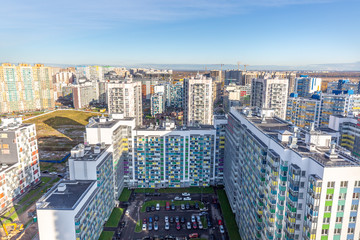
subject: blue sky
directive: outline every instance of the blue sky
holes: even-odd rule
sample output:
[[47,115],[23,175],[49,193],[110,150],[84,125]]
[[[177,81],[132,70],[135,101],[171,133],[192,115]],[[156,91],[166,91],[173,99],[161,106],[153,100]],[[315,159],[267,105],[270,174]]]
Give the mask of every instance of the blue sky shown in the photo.
[[34,1],[16,0],[3,2],[0,9],[0,62],[31,62],[81,64],[135,64],[139,63],[204,64],[219,63],[234,64],[238,61],[252,65],[296,65],[330,63],[347,63],[360,61],[360,0],[201,0],[110,0],[100,1],[88,0],[84,1],[70,0],[57,1],[41,0]]

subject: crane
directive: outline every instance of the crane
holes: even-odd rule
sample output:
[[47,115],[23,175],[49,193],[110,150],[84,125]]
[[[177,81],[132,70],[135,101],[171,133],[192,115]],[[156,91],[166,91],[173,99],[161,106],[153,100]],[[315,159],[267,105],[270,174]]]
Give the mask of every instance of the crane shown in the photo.
[[238,67],[238,71],[240,71],[240,66],[241,62],[239,60],[237,63]]
[[246,64],[244,64],[244,71],[246,71],[246,67],[250,65]]

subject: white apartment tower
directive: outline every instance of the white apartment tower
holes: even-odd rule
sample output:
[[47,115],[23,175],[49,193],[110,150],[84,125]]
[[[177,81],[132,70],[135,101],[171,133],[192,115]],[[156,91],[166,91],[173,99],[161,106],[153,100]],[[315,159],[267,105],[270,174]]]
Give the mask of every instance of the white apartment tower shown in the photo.
[[201,75],[197,75],[195,78],[185,79],[184,82],[184,124],[191,126],[195,124],[204,124],[213,125],[213,100],[212,96],[213,92],[212,87],[212,78],[207,78]]
[[108,110],[109,114],[114,114],[122,113],[126,117],[134,117],[136,121],[136,125],[138,126],[142,125],[142,103],[141,86],[141,82],[134,82],[130,79],[126,79],[125,81],[110,82],[107,86],[107,92]]
[[261,78],[253,79],[252,81],[251,102],[251,106],[262,108],[267,108],[275,110],[275,115],[283,119],[287,118],[286,117],[286,109],[288,93],[288,88],[289,80],[287,79],[272,78],[272,79],[264,77],[266,78]]

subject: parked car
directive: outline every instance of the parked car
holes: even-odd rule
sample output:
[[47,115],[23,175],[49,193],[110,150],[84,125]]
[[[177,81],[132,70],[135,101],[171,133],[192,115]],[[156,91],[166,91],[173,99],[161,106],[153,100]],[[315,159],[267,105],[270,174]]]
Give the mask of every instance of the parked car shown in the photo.
[[57,172],[51,172],[48,174],[53,175],[57,175]]
[[165,216],[165,222],[169,222],[169,217],[167,216]]
[[180,221],[181,223],[185,223],[185,218],[183,217],[181,217]]
[[41,172],[45,174],[49,173],[47,170],[45,170],[43,171]]
[[155,206],[153,204],[151,207],[151,211],[155,211]]
[[175,218],[175,222],[178,223],[179,221],[179,216],[176,216]]
[[198,222],[201,222],[201,219],[199,215],[197,215],[196,218]]
[[193,234],[189,234],[189,237],[190,239],[195,238],[199,238],[199,234],[197,233],[191,233]]
[[194,222],[193,223],[193,229],[197,229],[197,225],[196,221]]
[[121,221],[120,224],[120,228],[124,228],[126,224],[126,222],[125,221]]
[[151,231],[152,229],[152,223],[149,222],[148,225],[148,230]]
[[145,222],[142,227],[142,230],[145,231],[146,231],[147,227],[147,224]]
[[208,228],[211,228],[212,227],[212,223],[210,219],[208,219],[207,222]]
[[154,215],[154,221],[159,221],[159,216],[158,215]]
[[143,219],[143,223],[147,224],[145,223],[147,223],[147,219],[145,218]]
[[179,201],[183,200],[182,199],[182,198],[177,196],[177,197],[174,198],[174,200]]
[[170,217],[170,223],[174,223],[174,217]]
[[201,208],[200,211],[204,212],[208,211],[208,208],[204,207],[205,208]]
[[219,219],[218,221],[218,225],[223,225],[222,220]]
[[191,197],[186,197],[182,200],[189,201],[191,200]]
[[181,196],[189,197],[190,195],[190,193],[185,192],[181,194],[183,195]]
[[199,205],[196,201],[195,205],[195,209],[199,209]]
[[150,212],[151,210],[151,208],[150,207],[146,207],[146,212]]
[[168,202],[166,202],[166,207],[165,208],[166,210],[170,210],[170,203]]
[[185,210],[185,204],[181,204],[181,210]]
[[159,211],[160,209],[160,204],[158,202],[156,205],[156,210]]
[[154,196],[160,196],[161,194],[157,192],[152,195]]
[[178,221],[176,224],[176,229],[179,230],[181,229],[180,223]]
[[189,222],[187,222],[187,229],[190,230],[191,228],[191,223]]
[[191,218],[191,222],[195,222],[196,220],[194,215],[192,215]]
[[199,229],[203,229],[203,226],[201,221],[197,223],[199,224],[198,225]]
[[185,205],[186,210],[189,210],[190,209],[190,205],[191,204],[187,203]]
[[152,223],[153,222],[153,218],[151,217],[149,217],[149,223]]
[[125,215],[129,215],[130,211],[129,213],[129,210],[126,210]]
[[221,224],[219,227],[221,233],[224,234],[225,233],[224,228],[223,224],[222,226]]
[[198,214],[200,215],[198,216],[204,216],[209,214],[206,212],[202,212]]
[[166,222],[165,225],[165,230],[169,230],[169,226],[170,226],[169,222]]
[[156,220],[154,223],[154,230],[157,231],[158,229],[158,222]]
[[174,210],[172,211],[176,210],[176,207],[173,203],[171,206],[171,210]]

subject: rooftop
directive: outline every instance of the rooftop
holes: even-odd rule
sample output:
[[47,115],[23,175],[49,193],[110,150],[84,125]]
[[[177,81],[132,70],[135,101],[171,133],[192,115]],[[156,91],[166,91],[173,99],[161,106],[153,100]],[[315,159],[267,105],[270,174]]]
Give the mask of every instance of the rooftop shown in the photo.
[[90,161],[94,161],[98,159],[98,157],[102,155],[110,145],[104,145],[106,144],[98,145],[88,145],[78,144],[78,145],[74,147],[71,151],[71,155],[70,158],[74,159],[77,161],[83,161],[81,160]]
[[[332,154],[330,154],[331,146],[320,146],[316,144],[311,143],[310,144],[306,138],[306,135],[315,136],[322,136],[327,137],[331,140],[331,136],[324,132],[320,131],[310,131],[303,129],[297,127],[279,118],[275,117],[267,117],[267,118],[256,116],[258,115],[245,113],[241,107],[236,110],[244,117],[260,130],[271,138],[279,144],[284,148],[291,149],[303,157],[307,157],[311,158],[316,161],[320,164],[325,167],[346,166],[360,166],[360,159],[357,159],[347,154],[346,154],[337,147]],[[289,135],[289,131],[293,137],[297,136],[296,147],[290,147],[288,142],[281,141],[278,137],[279,134]],[[311,144],[311,150],[309,149]]]
[[[92,185],[96,183],[96,181],[80,180],[76,181],[65,180],[61,181],[46,194],[37,202],[37,209],[57,209],[59,210],[74,209],[80,201],[90,189]],[[62,189],[60,188],[65,185],[65,188]]]
[[[94,117],[90,118],[89,123],[86,127],[89,128],[111,128],[117,124],[120,120],[127,120],[129,121],[133,119],[134,118],[120,116],[122,117],[118,118],[115,118],[112,116],[107,117],[103,116],[99,117]],[[123,114],[114,114],[117,116]]]

